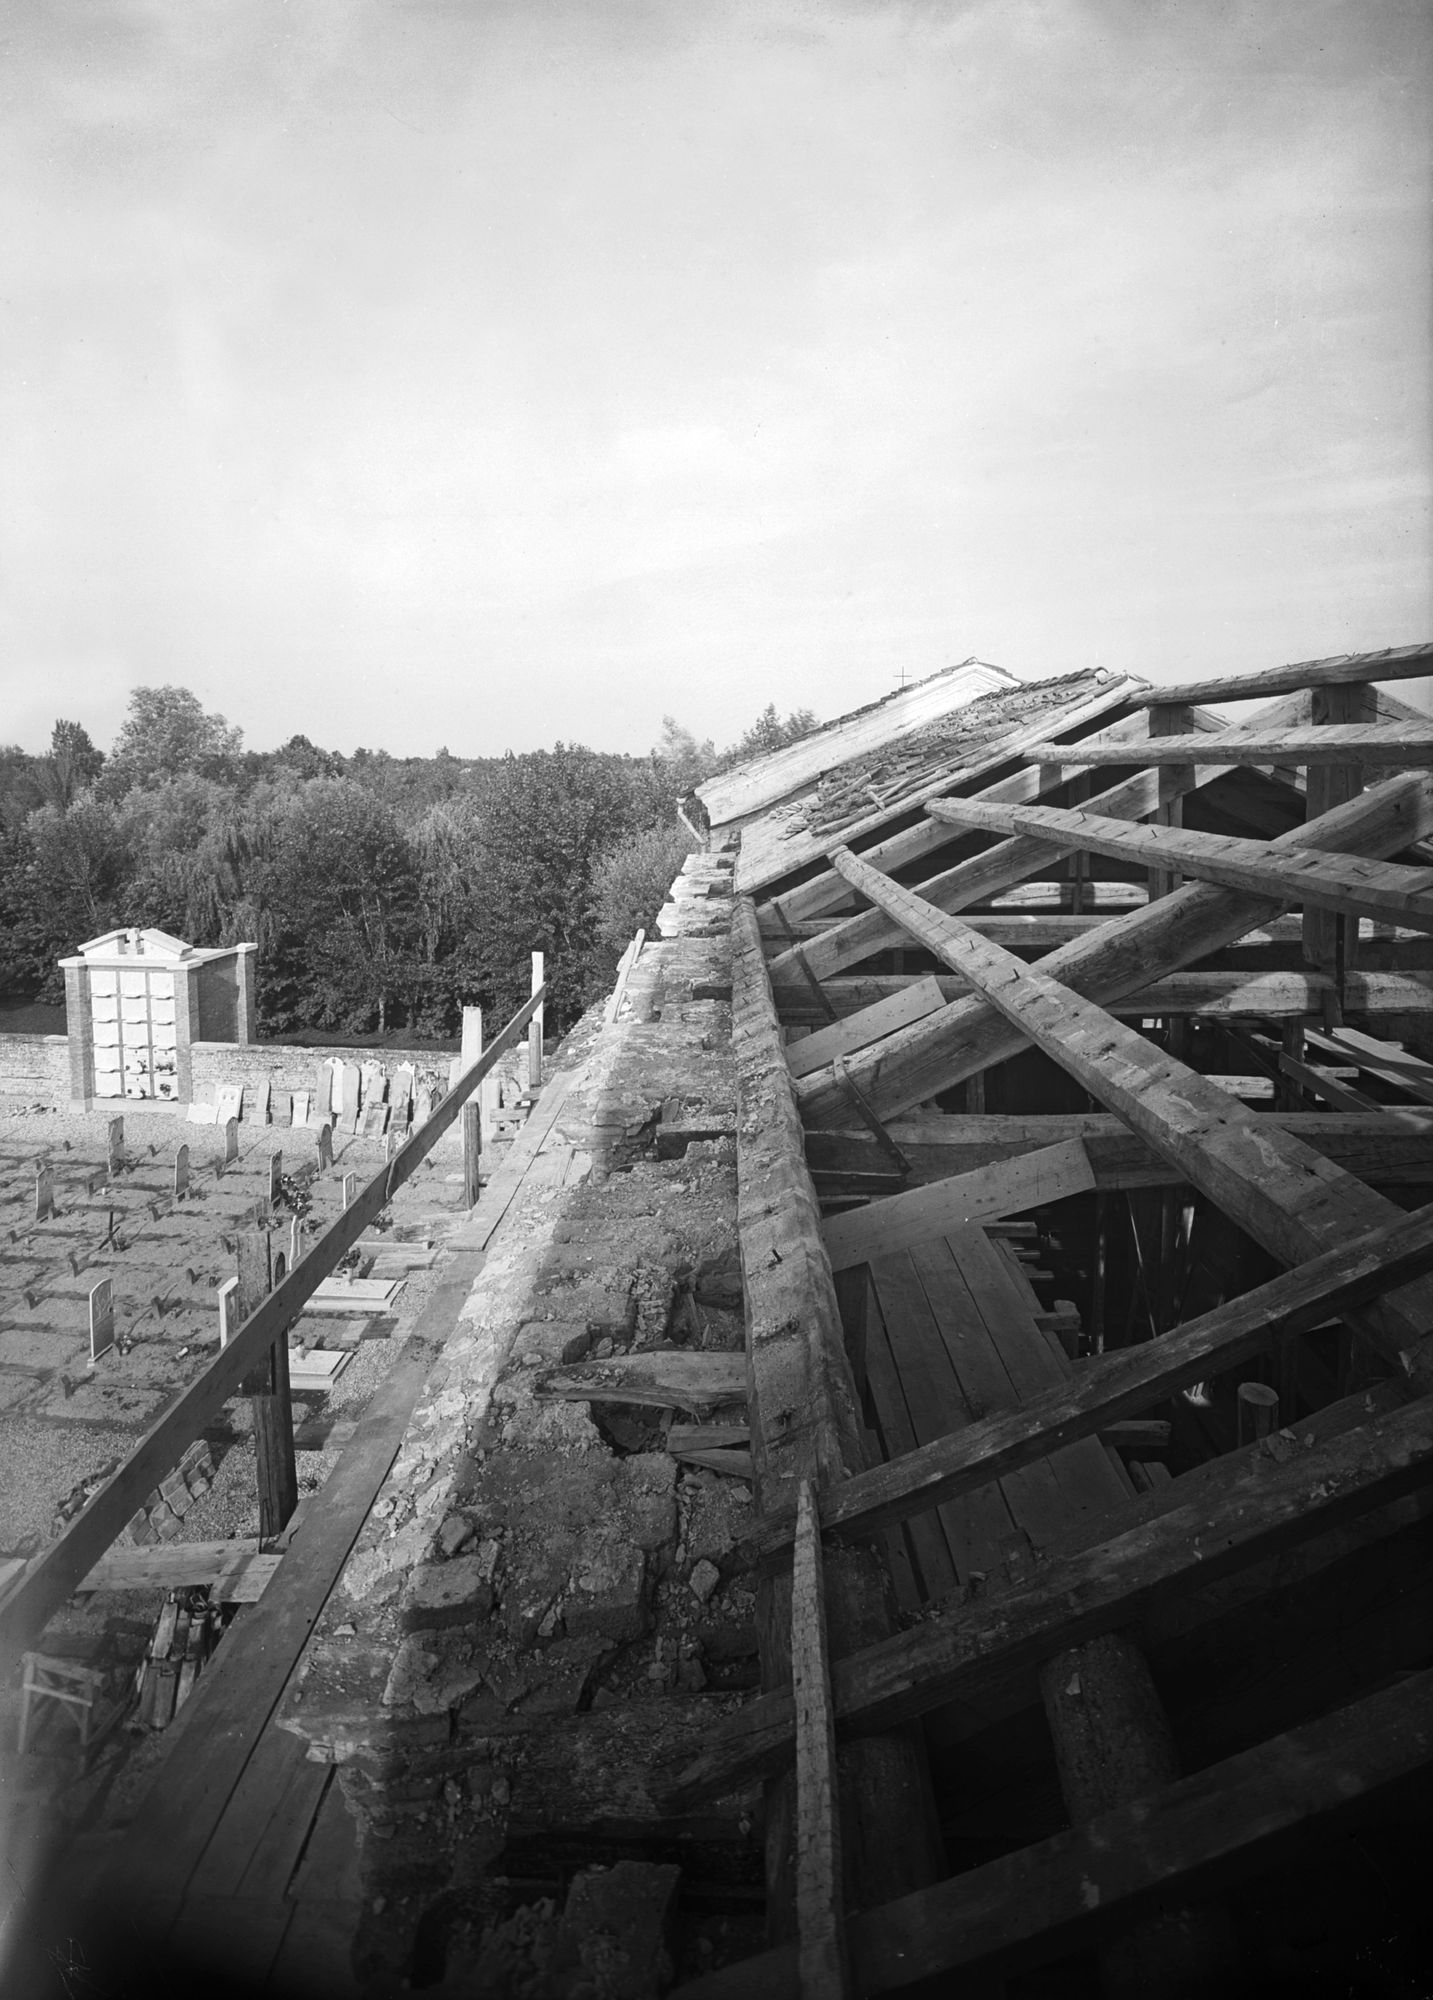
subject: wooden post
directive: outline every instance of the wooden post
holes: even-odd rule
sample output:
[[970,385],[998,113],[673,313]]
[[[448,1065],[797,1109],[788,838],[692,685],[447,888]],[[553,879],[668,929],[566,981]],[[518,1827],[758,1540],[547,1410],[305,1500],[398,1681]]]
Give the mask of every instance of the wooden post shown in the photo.
[[[1332,911],[1305,906],[1302,921],[1302,954],[1308,970],[1330,975],[1334,988],[1323,996],[1323,1025],[1327,1031],[1341,1025],[1344,975],[1356,958],[1359,918],[1338,916]],[[1366,682],[1312,688],[1310,692],[1310,721],[1315,725],[1363,724],[1377,721],[1377,700],[1374,688]],[[1357,796],[1363,788],[1362,766],[1353,765],[1311,766],[1307,769],[1306,813],[1309,820]]]
[[480,1102],[471,1100],[462,1107],[464,1198],[465,1205],[471,1209],[479,1201],[482,1139]]
[[[543,1069],[543,1043],[545,1027],[545,1002],[535,1013],[529,1028],[528,1085],[534,1091],[541,1086]],[[535,951],[532,955],[531,992],[536,993],[544,983],[544,954]]]
[[[242,1390],[249,1400],[253,1419],[256,1456],[260,1540],[276,1537],[292,1515],[297,1504],[297,1486],[286,1332],[273,1342],[263,1363],[243,1380]],[[271,1288],[270,1241],[266,1231],[250,1229],[239,1232],[236,1254],[238,1284],[234,1303],[235,1321],[241,1323],[265,1300]]]
[[[1040,1670],[1040,1687],[1055,1750],[1061,1788],[1072,1825],[1078,1827],[1133,1799],[1157,1793],[1180,1777],[1179,1762],[1170,1725],[1141,1650],[1125,1633],[1109,1632],[1054,1657]],[[1232,1933],[1223,1911],[1205,1904],[1195,1908],[1171,1906],[1138,1921],[1100,1949],[1101,1986],[1108,2000],[1148,2000],[1148,1996],[1216,1990],[1214,1982],[1233,1973]]]
[[841,1832],[837,1792],[834,1717],[828,1668],[822,1547],[812,1482],[804,1479],[799,1486],[791,1598],[792,1684],[796,1724],[798,1977],[801,2000],[845,2000],[851,1990],[842,1893]]

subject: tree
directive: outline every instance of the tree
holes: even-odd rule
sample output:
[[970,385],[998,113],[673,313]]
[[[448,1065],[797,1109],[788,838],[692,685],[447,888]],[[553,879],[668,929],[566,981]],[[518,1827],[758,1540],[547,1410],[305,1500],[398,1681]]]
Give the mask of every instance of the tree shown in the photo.
[[114,799],[135,785],[152,784],[187,771],[228,783],[235,778],[235,763],[242,746],[242,730],[230,726],[222,715],[207,713],[191,690],[171,685],[138,688],[131,692],[128,711],[104,774],[104,791]]
[[779,717],[774,703],[770,702],[739,740],[721,755],[720,766],[725,769],[785,747],[811,733],[819,726],[817,717],[810,708],[793,710],[783,722]]
[[592,868],[590,893],[592,941],[586,994],[591,1001],[610,989],[616,960],[639,930],[651,931],[672,882],[695,843],[685,827],[674,825],[648,827],[600,855]]

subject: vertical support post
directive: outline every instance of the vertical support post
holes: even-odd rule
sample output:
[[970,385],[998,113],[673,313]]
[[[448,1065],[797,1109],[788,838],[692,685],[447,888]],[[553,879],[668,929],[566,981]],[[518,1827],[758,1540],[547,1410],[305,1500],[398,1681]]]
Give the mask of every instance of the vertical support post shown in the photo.
[[[274,1538],[291,1517],[297,1504],[297,1484],[286,1332],[273,1343],[263,1363],[243,1380],[243,1392],[249,1399],[254,1424],[259,1514],[260,1541]],[[270,1241],[266,1230],[248,1229],[239,1234],[236,1256],[238,1283],[234,1310],[240,1323],[256,1310],[271,1289]]]
[[[1327,974],[1333,981],[1333,991],[1323,997],[1324,1026],[1327,1031],[1342,1025],[1343,976],[1356,959],[1359,919],[1343,917],[1329,910],[1306,907],[1302,919],[1302,954],[1309,971]],[[1311,689],[1310,721],[1313,725],[1370,723],[1377,719],[1377,700],[1374,688],[1369,683],[1352,683]],[[1363,788],[1362,766],[1312,766],[1307,769],[1306,812],[1310,819],[1354,798]]]
[[852,1990],[846,1950],[833,1704],[830,1690],[826,1630],[823,1554],[812,1483],[803,1478],[798,1491],[791,1602],[792,1689],[795,1714],[795,1749],[797,1808],[796,1872],[799,1988],[804,2000],[845,2000]]
[[92,1001],[90,985],[85,963],[82,959],[60,961],[64,968],[67,1035],[70,1087],[70,1110],[89,1112],[94,1102],[94,1057]]
[[478,1203],[480,1191],[480,1173],[482,1142],[481,1107],[477,1101],[470,1100],[462,1106],[464,1204],[470,1209]]
[[[529,1026],[528,1051],[528,1083],[530,1089],[537,1090],[542,1084],[543,1046],[545,1026],[545,1002],[538,1007]],[[532,955],[531,992],[536,993],[544,982],[544,954],[535,951]]]
[[1095,1195],[1095,1255],[1089,1323],[1091,1351],[1095,1356],[1105,1352],[1105,1336],[1109,1230],[1109,1198],[1107,1193],[1097,1191]]

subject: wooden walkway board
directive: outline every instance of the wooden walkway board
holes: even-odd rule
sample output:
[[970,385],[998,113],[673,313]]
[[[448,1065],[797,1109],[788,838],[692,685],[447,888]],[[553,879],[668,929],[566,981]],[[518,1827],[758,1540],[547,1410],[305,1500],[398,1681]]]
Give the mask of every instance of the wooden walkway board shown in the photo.
[[[868,1331],[868,1372],[878,1431],[888,1459],[957,1433],[981,1419],[1007,1413],[1067,1382],[1073,1369],[1056,1342],[1037,1325],[1030,1306],[983,1230],[974,1225],[949,1230],[944,1236],[872,1262],[871,1274],[878,1310]],[[927,1599],[938,1599],[975,1577],[999,1572],[1015,1543],[1045,1547],[1067,1530],[1072,1519],[1097,1519],[1126,1505],[1129,1491],[1096,1438],[1089,1436],[904,1524]]]

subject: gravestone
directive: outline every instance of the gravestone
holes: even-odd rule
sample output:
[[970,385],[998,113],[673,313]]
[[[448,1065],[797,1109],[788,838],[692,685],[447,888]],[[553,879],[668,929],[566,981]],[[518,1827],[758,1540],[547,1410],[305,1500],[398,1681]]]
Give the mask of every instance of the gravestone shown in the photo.
[[341,1100],[340,1123],[341,1129],[351,1133],[357,1131],[360,1105],[361,1073],[358,1064],[346,1063],[342,1066],[341,1079]]
[[386,1078],[382,1065],[370,1059],[361,1066],[361,1104],[363,1108],[382,1103],[386,1094]]
[[115,1117],[108,1121],[108,1139],[107,1158],[108,1172],[112,1177],[122,1171],[125,1163],[124,1142],[124,1122],[122,1117]]
[[376,1103],[366,1107],[361,1114],[361,1135],[368,1138],[380,1137],[385,1132],[389,1116],[389,1108],[386,1104]]
[[330,1059],[318,1064],[314,1073],[313,1100],[315,1114],[327,1117],[334,1110],[335,1069]]
[[406,1063],[397,1066],[390,1084],[389,1099],[392,1110],[392,1122],[402,1128],[407,1126],[412,1101],[415,1079],[415,1071],[412,1064]]
[[275,1125],[280,1126],[292,1123],[293,1097],[291,1092],[276,1088],[271,1091],[270,1104],[270,1120]]
[[272,1205],[277,1205],[282,1200],[282,1151],[276,1150],[269,1156],[268,1181],[268,1199]]
[[173,1191],[176,1198],[182,1198],[188,1190],[190,1179],[190,1153],[187,1145],[181,1145],[176,1152],[173,1171]]
[[348,1172],[343,1175],[342,1184],[342,1204],[345,1212],[352,1203],[356,1196],[358,1181],[356,1173]]
[[291,1124],[296,1128],[306,1127],[311,1123],[310,1108],[312,1100],[310,1091],[295,1091],[292,1095]]
[[238,1159],[239,1147],[238,1120],[236,1116],[230,1115],[224,1126],[224,1144],[223,1161],[225,1165],[232,1163]]
[[105,1278],[89,1291],[89,1332],[91,1361],[95,1362],[114,1345],[115,1331],[115,1318],[112,1280]]
[[413,1122],[418,1128],[427,1124],[432,1115],[432,1096],[427,1086],[419,1088],[416,1095]]
[[237,1276],[231,1276],[220,1284],[217,1297],[220,1331],[220,1347],[221,1351],[228,1345],[240,1321],[237,1309],[239,1282]]
[[35,1198],[35,1222],[43,1221],[55,1214],[54,1185],[53,1167],[48,1163],[36,1167]]
[[317,1144],[318,1162],[320,1169],[331,1168],[333,1164],[332,1125],[326,1121],[319,1128]]
[[303,1232],[302,1221],[299,1215],[293,1214],[290,1223],[288,1253],[288,1268],[291,1273],[303,1256]]
[[223,1125],[231,1121],[238,1121],[242,1114],[244,1089],[242,1084],[225,1084],[220,1086],[216,1094],[216,1123]]
[[269,1078],[264,1078],[251,1087],[252,1103],[252,1116],[255,1123],[266,1124],[270,1123],[271,1082]]

